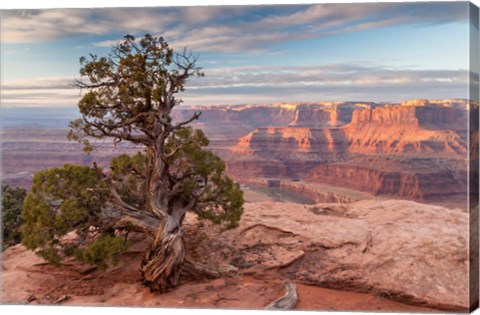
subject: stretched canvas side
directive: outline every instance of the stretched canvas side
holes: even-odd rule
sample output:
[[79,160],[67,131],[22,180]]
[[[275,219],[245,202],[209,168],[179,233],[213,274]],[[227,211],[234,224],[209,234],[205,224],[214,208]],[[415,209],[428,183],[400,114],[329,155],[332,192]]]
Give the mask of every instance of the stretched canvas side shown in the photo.
[[470,124],[469,141],[470,145],[469,156],[469,209],[470,219],[469,217],[470,227],[469,235],[470,241],[470,268],[469,272],[470,290],[470,311],[477,309],[479,304],[479,207],[479,149],[478,145],[479,141],[479,113],[478,109],[479,101],[479,72],[480,68],[479,39],[479,8],[470,2],[469,12],[470,14],[470,80],[469,84],[470,109],[469,126]]

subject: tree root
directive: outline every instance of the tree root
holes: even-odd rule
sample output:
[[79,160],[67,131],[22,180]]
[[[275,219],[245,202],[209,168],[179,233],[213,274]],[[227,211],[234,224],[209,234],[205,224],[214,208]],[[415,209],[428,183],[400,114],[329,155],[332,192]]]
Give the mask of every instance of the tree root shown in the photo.
[[294,283],[290,281],[286,280],[282,282],[285,293],[282,297],[281,297],[266,306],[266,309],[271,310],[284,310],[293,309],[296,305],[298,301],[298,299],[296,287],[295,283]]
[[187,282],[190,280],[198,280],[207,278],[212,279],[220,278],[223,274],[218,270],[203,264],[194,262],[186,257],[185,248],[183,240],[183,229],[172,221],[167,221],[166,225],[159,228],[158,233],[149,250],[142,261],[141,268],[143,285],[147,286],[154,292],[163,293],[175,288],[178,284]]
[[214,268],[208,266],[203,264],[194,262],[190,260],[186,259],[181,267],[181,279],[185,282],[192,279],[198,280],[207,278],[208,279],[216,279],[221,277],[223,275],[219,271]]
[[182,238],[183,233],[181,228],[177,228],[172,231],[165,229],[159,229],[159,233],[152,244],[150,249],[142,261],[141,268],[143,280],[142,281],[144,285],[149,287],[154,292],[159,292],[161,293],[169,291],[177,285],[180,274],[181,267],[184,262],[185,256],[185,251]]

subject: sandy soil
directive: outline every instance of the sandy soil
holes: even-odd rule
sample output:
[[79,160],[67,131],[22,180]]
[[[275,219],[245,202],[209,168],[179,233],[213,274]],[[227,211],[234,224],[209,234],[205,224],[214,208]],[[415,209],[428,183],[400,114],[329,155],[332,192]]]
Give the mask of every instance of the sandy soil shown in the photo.
[[[140,274],[137,268],[142,254],[138,251],[141,241],[136,238],[137,242],[125,256],[120,264],[103,272],[95,269],[79,265],[71,260],[66,261],[59,269],[44,263],[30,251],[26,251],[21,245],[8,249],[2,256],[3,279],[2,284],[2,304],[55,304],[85,306],[132,306],[163,307],[261,309],[283,294],[279,280],[257,279],[248,276],[238,275],[232,277],[205,281],[195,281],[184,284],[172,291],[164,294],[154,294],[140,284]],[[349,310],[418,312],[435,311],[430,309],[401,304],[382,297],[359,293],[340,291],[299,284],[297,288],[299,297],[298,310]]]

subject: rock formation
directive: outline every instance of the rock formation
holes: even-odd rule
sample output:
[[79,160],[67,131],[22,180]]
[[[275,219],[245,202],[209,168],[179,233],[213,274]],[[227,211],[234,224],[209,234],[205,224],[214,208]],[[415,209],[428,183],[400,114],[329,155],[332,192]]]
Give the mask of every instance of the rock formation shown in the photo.
[[[287,126],[279,127],[262,127],[241,138],[229,153],[225,151],[218,152],[227,160],[230,174],[241,181],[247,182],[249,178],[275,178],[287,180],[304,180],[315,183],[328,184],[367,192],[373,195],[386,195],[427,202],[441,202],[446,199],[455,200],[456,206],[464,208],[466,189],[467,124],[468,114],[466,101],[457,100],[433,101],[418,100],[395,104],[354,104],[340,103],[335,106],[299,106],[294,121]],[[350,113],[339,120],[335,119],[342,110]]]
[[[374,196],[386,196],[435,203],[449,202],[448,206],[465,208],[465,187],[467,167],[467,124],[469,105],[466,100],[449,100],[411,100],[396,104],[384,104],[368,102],[337,102],[254,105],[187,107],[174,112],[174,119],[181,120],[189,118],[193,111],[202,111],[201,117],[194,127],[202,128],[211,139],[210,148],[226,160],[229,175],[246,184],[263,179],[267,181],[272,179],[283,180],[281,187],[305,192],[307,197],[315,201],[352,200],[357,199],[330,191],[341,187],[368,193]],[[14,185],[28,186],[32,173],[38,169],[72,163],[91,164],[94,159],[106,165],[111,157],[117,153],[134,152],[140,148],[113,147],[104,145],[91,156],[79,156],[80,148],[76,143],[68,143],[65,138],[66,130],[56,129],[45,130],[6,129],[2,136],[3,178],[5,182]],[[331,189],[315,195],[316,189],[300,189],[299,185],[307,182],[311,184],[332,185]],[[288,185],[289,181],[296,181],[295,187]]]
[[269,271],[276,270],[286,277],[297,282],[350,291],[369,292],[377,296],[413,304],[447,310],[468,310],[468,215],[460,211],[450,210],[442,207],[419,204],[411,201],[387,200],[383,201],[371,200],[347,204],[318,204],[313,206],[279,203],[261,203],[248,206],[239,228],[223,233],[216,241],[225,243],[217,246],[227,248],[224,252],[231,259],[231,263],[245,273],[264,278]]

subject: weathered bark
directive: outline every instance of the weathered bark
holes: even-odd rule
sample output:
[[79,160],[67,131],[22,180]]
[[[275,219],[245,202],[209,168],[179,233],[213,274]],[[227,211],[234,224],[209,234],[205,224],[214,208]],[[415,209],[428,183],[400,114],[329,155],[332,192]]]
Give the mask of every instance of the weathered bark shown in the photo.
[[162,211],[164,218],[158,228],[153,242],[149,250],[142,261],[142,272],[144,285],[150,287],[152,291],[163,292],[175,287],[178,283],[181,276],[183,282],[191,279],[210,278],[216,278],[220,277],[220,273],[216,270],[205,265],[193,262],[185,258],[185,249],[182,224],[185,214],[193,205],[192,199],[186,204],[180,200],[172,203],[166,213]]
[[130,231],[134,231],[148,234],[154,237],[156,236],[156,231],[160,223],[160,221],[155,218],[145,215],[141,217],[135,217],[124,215],[113,225],[114,228],[120,230],[124,229]]
[[167,167],[162,156],[163,152],[163,146],[166,136],[159,136],[156,150],[149,149],[147,152],[149,169],[146,191],[147,199],[147,206],[151,212],[161,220],[161,224],[158,226],[154,240],[142,261],[141,269],[144,285],[150,287],[151,290],[157,292],[165,292],[174,287],[178,284],[181,268],[185,258],[185,247],[183,241],[183,230],[181,224],[177,218],[169,214],[166,171]]
[[186,259],[183,264],[181,268],[181,278],[186,281],[193,279],[206,279],[204,278],[212,279],[216,279],[221,277],[221,272],[209,266],[200,263],[196,263],[190,260]]
[[181,271],[181,267],[185,259],[185,248],[183,242],[183,228],[169,216],[157,229],[157,234],[149,250],[142,261],[141,269],[143,278],[142,282],[153,291],[160,292],[165,292],[177,285]]
[[143,284],[155,292],[166,292],[179,284],[179,281],[183,282],[194,279],[215,278],[219,278],[222,274],[217,270],[204,264],[196,263],[186,258],[185,253],[185,247],[183,241],[183,230],[180,223],[169,216],[166,224],[159,227],[154,240],[149,250],[142,261],[141,269],[143,278]]

